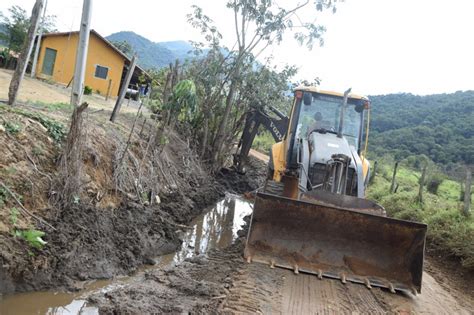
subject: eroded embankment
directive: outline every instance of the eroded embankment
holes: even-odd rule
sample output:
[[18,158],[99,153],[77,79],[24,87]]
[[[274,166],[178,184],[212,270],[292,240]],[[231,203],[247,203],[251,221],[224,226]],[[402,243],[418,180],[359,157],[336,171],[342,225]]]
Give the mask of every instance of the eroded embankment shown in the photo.
[[[1,180],[25,207],[35,215],[46,220],[53,226],[54,230],[29,216],[12,209],[20,207],[7,191],[0,190],[0,293],[56,288],[76,289],[76,280],[97,279],[133,272],[140,265],[153,263],[153,257],[175,251],[181,243],[179,233],[183,226],[221,196],[227,188],[240,192],[258,188],[258,180],[235,174],[214,177],[209,175],[187,143],[171,131],[160,135],[167,141],[156,141],[156,127],[140,117],[130,139],[129,137],[133,117],[121,117],[116,124],[109,123],[107,113],[86,114],[87,140],[83,159],[84,165],[83,194],[77,197],[77,204],[64,209],[57,208],[54,202],[55,180],[58,175],[58,162],[61,152],[61,137],[69,112],[49,112],[37,109],[19,107],[13,110],[2,107],[0,124],[4,127],[0,131],[0,168]],[[40,230],[46,233],[43,238],[47,243],[42,249],[34,248],[22,238],[14,236],[16,231]]]

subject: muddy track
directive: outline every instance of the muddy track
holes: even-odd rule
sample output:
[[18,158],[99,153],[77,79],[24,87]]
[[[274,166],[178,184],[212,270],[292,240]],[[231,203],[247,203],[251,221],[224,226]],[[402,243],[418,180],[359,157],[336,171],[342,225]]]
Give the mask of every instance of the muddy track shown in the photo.
[[461,305],[449,291],[445,289],[428,274],[424,274],[422,294],[415,297],[398,293],[394,295],[387,290],[378,288],[368,289],[364,286],[351,283],[343,284],[339,281],[326,279],[320,280],[315,276],[303,274],[296,275],[291,271],[278,268],[272,269],[268,266],[254,263],[248,264],[241,258],[245,239],[241,238],[231,246],[221,251],[212,251],[206,256],[200,256],[189,259],[182,264],[172,269],[152,271],[145,276],[145,281],[107,292],[95,294],[89,298],[90,303],[98,306],[101,314],[143,314],[167,312],[220,313],[260,313],[271,314],[275,313],[322,314],[471,314],[474,306],[470,300]]

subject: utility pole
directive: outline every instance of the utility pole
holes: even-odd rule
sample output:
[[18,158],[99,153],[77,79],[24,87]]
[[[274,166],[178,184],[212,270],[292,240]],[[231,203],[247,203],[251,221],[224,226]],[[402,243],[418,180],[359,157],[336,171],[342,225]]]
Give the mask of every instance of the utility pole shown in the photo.
[[34,42],[36,32],[38,27],[39,21],[39,17],[41,13],[43,6],[43,0],[36,0],[35,4],[33,8],[30,20],[30,25],[28,31],[27,37],[22,49],[18,62],[9,87],[8,100],[8,104],[11,105],[15,104],[19,89],[25,73],[31,53]]
[[75,69],[73,82],[71,98],[71,103],[74,107],[78,107],[81,102],[84,90],[84,80],[86,67],[88,47],[90,32],[90,25],[92,10],[92,0],[84,0],[79,37],[79,39],[76,57]]
[[35,78],[36,74],[36,70],[39,54],[41,43],[43,31],[44,26],[46,17],[47,1],[47,0],[45,2],[41,26],[39,28],[36,45],[32,66],[31,73],[31,78]]
[[111,122],[114,122],[116,117],[119,112],[124,98],[129,84],[133,74],[135,67],[136,67],[137,59],[136,55],[134,55],[131,61],[130,66],[127,73],[124,81],[121,87],[120,92],[115,105],[112,113],[110,119]]

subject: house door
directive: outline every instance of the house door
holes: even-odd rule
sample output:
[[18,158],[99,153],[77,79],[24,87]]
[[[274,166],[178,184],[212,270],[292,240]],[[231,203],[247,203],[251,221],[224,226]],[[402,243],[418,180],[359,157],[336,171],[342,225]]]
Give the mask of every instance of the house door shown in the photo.
[[46,48],[45,53],[44,59],[43,60],[42,73],[46,75],[52,76],[53,74],[54,66],[56,58],[57,50],[52,49],[50,48]]

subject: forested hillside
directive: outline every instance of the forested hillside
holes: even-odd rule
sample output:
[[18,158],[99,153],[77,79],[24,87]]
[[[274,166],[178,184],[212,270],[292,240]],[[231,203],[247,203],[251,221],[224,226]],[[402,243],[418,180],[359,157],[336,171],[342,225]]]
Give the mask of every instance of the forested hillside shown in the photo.
[[391,94],[371,97],[372,103],[372,111],[370,141],[371,150],[378,155],[389,153],[400,159],[415,155],[425,155],[437,163],[445,165],[453,163],[474,164],[474,91],[467,91],[450,94],[442,94],[423,96],[418,96],[410,94]]
[[139,35],[133,32],[125,31],[112,34],[106,37],[109,40],[115,42],[127,42],[138,56],[138,63],[143,67],[147,69],[154,68],[161,68],[166,66],[170,63],[172,63],[177,59],[183,60],[186,58],[187,54],[193,47],[185,41],[176,41],[155,43],[142,36]]

